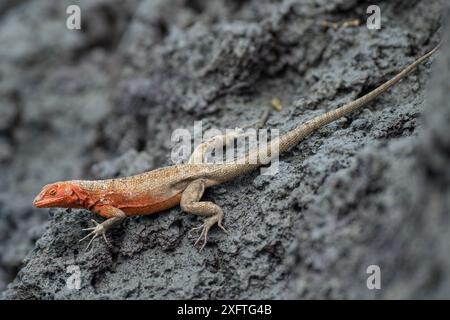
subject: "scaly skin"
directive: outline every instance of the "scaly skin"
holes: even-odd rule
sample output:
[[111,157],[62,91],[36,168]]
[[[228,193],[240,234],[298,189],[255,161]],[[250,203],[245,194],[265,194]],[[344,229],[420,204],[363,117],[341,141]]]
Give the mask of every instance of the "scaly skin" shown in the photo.
[[[34,205],[39,208],[51,207],[74,208],[84,208],[98,214],[107,219],[101,224],[96,223],[96,227],[84,229],[92,232],[80,241],[92,236],[88,247],[97,236],[102,235],[106,239],[105,232],[113,226],[119,223],[128,216],[141,215],[146,215],[166,210],[180,204],[183,211],[208,218],[201,226],[192,230],[201,229],[201,233],[195,244],[203,239],[202,250],[206,243],[209,230],[216,222],[223,231],[228,232],[222,225],[223,213],[222,209],[214,203],[200,200],[206,188],[231,180],[256,169],[262,164],[295,145],[314,131],[362,107],[390,88],[438,50],[438,46],[412,63],[394,77],[367,94],[335,110],[330,111],[299,126],[272,141],[266,146],[250,151],[246,156],[231,163],[213,164],[204,163],[204,156],[210,142],[216,147],[219,140],[226,145],[238,135],[235,131],[231,136],[215,137],[205,144],[200,145],[194,152],[190,159],[195,159],[197,163],[191,163],[166,167],[137,175],[123,178],[93,181],[81,180],[64,181],[46,185],[34,201]],[[257,159],[253,163],[250,159]]]

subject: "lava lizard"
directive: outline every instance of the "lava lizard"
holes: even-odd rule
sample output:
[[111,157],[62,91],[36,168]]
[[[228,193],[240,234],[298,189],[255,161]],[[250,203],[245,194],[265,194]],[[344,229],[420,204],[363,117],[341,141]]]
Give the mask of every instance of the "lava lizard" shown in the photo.
[[[224,232],[228,233],[222,224],[224,214],[222,209],[213,202],[201,201],[202,196],[206,188],[226,182],[256,169],[263,164],[260,153],[262,149],[258,147],[250,151],[242,158],[230,163],[213,164],[198,162],[169,166],[132,176],[114,179],[100,180],[77,180],[56,182],[45,186],[35,199],[33,205],[39,208],[57,207],[68,208],[84,208],[107,219],[100,224],[93,220],[96,225],[91,228],[82,229],[92,231],[80,241],[92,236],[88,244],[87,249],[95,238],[102,235],[107,243],[105,232],[115,225],[123,221],[126,217],[138,215],[146,215],[162,211],[180,205],[183,211],[206,218],[202,225],[193,229],[201,230],[200,235],[194,245],[203,239],[203,244],[200,250],[205,246],[210,228],[216,223]],[[296,145],[304,138],[316,130],[360,108],[377,97],[399,81],[432,55],[439,47],[435,48],[416,60],[391,79],[365,95],[345,105],[316,117],[296,127],[285,134],[271,140],[266,148],[267,157],[272,158]],[[203,158],[205,145],[195,150],[191,158]],[[256,156],[257,162],[248,161]],[[217,139],[213,139],[213,143],[217,145]],[[225,140],[229,140],[225,135]]]

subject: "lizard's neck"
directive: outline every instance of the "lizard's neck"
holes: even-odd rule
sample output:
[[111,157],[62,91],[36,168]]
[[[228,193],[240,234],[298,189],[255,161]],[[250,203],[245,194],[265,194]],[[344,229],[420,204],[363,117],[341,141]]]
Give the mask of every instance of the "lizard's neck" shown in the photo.
[[84,208],[89,210],[94,206],[96,201],[95,200],[93,196],[91,188],[90,189],[88,185],[89,181],[72,181],[68,182],[72,185],[72,189],[76,195],[78,201],[74,204],[76,208]]

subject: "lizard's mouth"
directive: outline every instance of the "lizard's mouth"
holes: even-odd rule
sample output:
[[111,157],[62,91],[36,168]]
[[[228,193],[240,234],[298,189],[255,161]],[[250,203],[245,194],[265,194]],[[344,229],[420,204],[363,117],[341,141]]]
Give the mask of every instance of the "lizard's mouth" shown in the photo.
[[63,199],[61,198],[56,198],[46,199],[42,199],[39,195],[34,199],[33,204],[34,206],[38,208],[43,208],[55,206]]

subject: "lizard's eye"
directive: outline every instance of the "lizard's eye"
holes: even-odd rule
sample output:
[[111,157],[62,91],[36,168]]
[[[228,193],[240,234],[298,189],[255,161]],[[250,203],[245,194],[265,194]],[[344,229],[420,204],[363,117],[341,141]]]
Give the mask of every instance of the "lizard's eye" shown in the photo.
[[56,195],[56,191],[57,190],[53,189],[48,193],[52,196],[55,196]]

